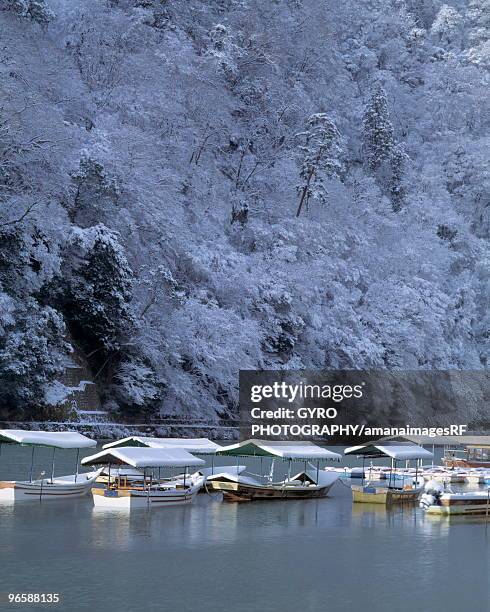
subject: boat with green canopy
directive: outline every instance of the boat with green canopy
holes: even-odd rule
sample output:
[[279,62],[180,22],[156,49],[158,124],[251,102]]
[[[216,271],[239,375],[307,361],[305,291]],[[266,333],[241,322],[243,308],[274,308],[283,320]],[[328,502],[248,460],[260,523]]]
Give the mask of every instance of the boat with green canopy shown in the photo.
[[[393,503],[408,502],[416,502],[424,489],[424,479],[418,475],[419,460],[432,459],[433,453],[419,446],[409,443],[405,444],[398,442],[394,444],[383,442],[370,442],[358,446],[350,447],[344,450],[345,456],[354,455],[363,459],[362,480],[361,485],[351,484],[353,502],[360,503],[372,503],[389,505]],[[390,458],[391,464],[387,481],[382,486],[378,481],[375,485],[369,481],[365,482],[365,459]],[[403,461],[407,463],[412,460],[416,461],[415,477],[402,475],[401,477],[395,473],[397,461]]]
[[[326,461],[340,461],[342,456],[310,442],[267,441],[252,439],[223,447],[215,453],[221,456],[236,457],[238,466],[239,458],[250,457],[260,458],[261,474],[226,471],[207,477],[207,487],[212,490],[222,492],[225,501],[245,501],[273,499],[303,499],[325,497],[339,477],[339,473],[320,470],[320,463]],[[281,480],[274,481],[275,464],[279,459],[287,468],[287,472]],[[268,475],[263,473],[263,461],[266,457],[271,459]],[[302,470],[292,475],[292,464],[304,463]]]
[[[31,447],[31,461],[28,480],[0,481],[0,501],[6,501],[10,502],[34,500],[57,499],[82,496],[89,492],[100,471],[85,473],[79,473],[79,457],[80,449],[95,447],[97,442],[77,432],[70,431],[60,432],[32,431],[28,430],[1,429],[0,434],[0,447],[5,444],[10,445],[14,444],[26,447]],[[60,449],[77,449],[75,474],[54,477],[56,451]],[[51,470],[50,477],[46,477],[46,472],[42,471],[38,478],[34,478],[34,468],[35,450],[42,447],[52,448]]]

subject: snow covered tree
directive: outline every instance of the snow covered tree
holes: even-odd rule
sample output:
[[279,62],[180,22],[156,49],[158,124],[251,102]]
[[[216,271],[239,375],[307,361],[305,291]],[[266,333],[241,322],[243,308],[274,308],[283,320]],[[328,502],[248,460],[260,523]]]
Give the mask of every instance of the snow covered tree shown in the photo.
[[151,417],[157,409],[159,400],[161,399],[165,386],[163,382],[157,376],[153,367],[147,360],[140,357],[127,356],[117,367],[114,376],[113,394],[120,410],[126,414],[143,413],[147,417]]
[[392,201],[393,210],[398,213],[402,208],[406,190],[403,181],[405,167],[408,161],[408,157],[401,145],[395,145],[393,148],[390,159],[390,165],[389,188]]
[[470,0],[466,14],[467,30],[467,36],[470,46],[466,53],[470,62],[485,69],[490,69],[490,42],[489,38],[490,24],[490,0]]
[[120,350],[122,345],[130,336],[133,325],[133,316],[130,303],[132,297],[133,273],[129,265],[123,248],[119,242],[119,236],[101,223],[85,230],[74,228],[68,242],[65,266],[70,268],[66,272],[66,279],[60,279],[57,289],[58,297],[75,338],[87,352],[97,351],[98,357],[102,358],[112,355]]
[[366,163],[371,171],[375,171],[380,168],[383,162],[390,158],[394,144],[394,131],[392,123],[390,119],[385,91],[379,82],[374,88],[370,99],[364,110],[362,126],[362,136],[364,156]]
[[71,220],[79,225],[85,227],[110,219],[118,202],[120,191],[116,180],[105,171],[104,166],[88,154],[84,154],[81,159],[79,169],[73,176],[76,189],[73,200],[67,206]]
[[300,182],[297,188],[300,198],[297,210],[296,217],[300,216],[303,206],[308,205],[310,198],[322,203],[325,202],[328,195],[325,184],[328,179],[338,176],[342,168],[340,158],[342,151],[340,134],[334,122],[324,113],[315,113],[306,120],[306,130],[297,136],[302,141],[299,148],[301,155],[299,160],[300,168],[299,172]]
[[55,17],[53,12],[46,3],[45,0],[0,0],[0,10],[10,10],[23,18],[31,20],[43,26],[47,26]]
[[61,355],[67,348],[64,338],[65,327],[61,315],[50,307],[42,307],[32,298],[19,302],[6,298],[5,294],[0,294],[1,309],[8,305],[8,310],[2,313],[0,329],[0,403],[4,418],[42,418],[46,404],[44,395],[47,388],[47,384],[63,371]]
[[444,3],[440,9],[431,27],[431,32],[439,42],[450,45],[461,42],[463,18],[456,9]]

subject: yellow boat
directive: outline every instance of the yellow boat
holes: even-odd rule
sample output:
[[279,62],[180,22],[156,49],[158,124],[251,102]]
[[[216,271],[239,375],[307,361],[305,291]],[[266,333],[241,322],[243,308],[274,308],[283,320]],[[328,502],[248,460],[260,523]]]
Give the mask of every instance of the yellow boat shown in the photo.
[[414,478],[407,476],[408,483],[402,475],[400,484],[400,476],[396,474],[396,462],[399,460],[403,461],[431,459],[433,454],[420,446],[409,443],[378,441],[348,448],[344,450],[344,455],[355,455],[363,458],[363,474],[365,458],[391,458],[391,467],[386,486],[382,486],[368,482],[362,481],[360,485],[355,484],[351,485],[353,503],[364,503],[388,505],[396,503],[404,503],[417,502],[424,488],[424,482],[422,478],[418,479],[418,467],[416,468]]
[[351,485],[353,502],[358,503],[370,503],[388,505],[394,503],[413,502],[417,501],[423,489],[423,486],[416,486],[408,485],[402,489],[398,489],[391,487],[376,487],[369,483],[365,486],[359,485]]

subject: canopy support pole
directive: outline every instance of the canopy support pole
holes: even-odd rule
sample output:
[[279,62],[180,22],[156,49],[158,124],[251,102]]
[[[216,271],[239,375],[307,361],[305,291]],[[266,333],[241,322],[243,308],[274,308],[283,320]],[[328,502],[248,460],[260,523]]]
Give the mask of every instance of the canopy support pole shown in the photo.
[[33,474],[34,456],[35,446],[32,447],[31,458],[31,462],[30,471],[29,482],[32,483]]
[[319,485],[319,460],[317,460],[316,467],[316,475],[317,485]]
[[79,457],[80,449],[77,449],[76,464],[75,481],[76,483],[77,481],[79,470]]
[[111,470],[111,464],[109,461],[108,470],[108,476],[107,485],[106,489],[109,490],[110,488]]
[[304,482],[304,486],[306,486],[307,467],[307,461],[305,461],[304,464],[305,478]]
[[[148,484],[147,493],[147,507],[149,510],[150,504],[150,487]],[[147,487],[146,486],[146,468],[144,468],[144,475],[143,488]]]
[[215,456],[213,452],[211,460],[211,474],[214,475],[214,460]]
[[51,474],[51,484],[53,484],[54,473],[55,465],[55,459],[56,447],[53,447],[52,465]]
[[365,472],[365,456],[363,455],[362,467],[361,482],[361,486],[364,486]]

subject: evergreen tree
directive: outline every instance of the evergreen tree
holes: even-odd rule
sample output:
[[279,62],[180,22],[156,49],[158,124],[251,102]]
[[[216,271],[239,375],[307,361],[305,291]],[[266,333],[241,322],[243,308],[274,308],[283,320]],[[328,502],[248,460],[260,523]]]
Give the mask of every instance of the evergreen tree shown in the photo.
[[370,100],[365,109],[363,118],[362,131],[363,149],[366,162],[370,170],[375,171],[379,169],[384,162],[390,158],[394,144],[393,127],[390,119],[385,92],[380,83],[377,83],[372,93]]
[[83,230],[78,228],[74,231],[70,241],[72,252],[68,257],[72,267],[67,287],[62,281],[61,291],[65,316],[71,324],[76,337],[86,351],[98,350],[103,357],[118,351],[124,339],[128,337],[133,325],[133,317],[130,305],[132,295],[133,273],[129,265],[123,248],[118,241],[118,235],[100,223],[99,225]]
[[323,203],[328,196],[324,182],[329,178],[338,176],[342,168],[340,157],[342,151],[340,133],[332,120],[324,113],[317,113],[310,116],[306,122],[306,130],[297,136],[303,141],[300,147],[301,154],[300,163],[300,182],[297,188],[300,198],[296,216],[300,216],[303,205],[308,203],[311,198]]
[[404,150],[403,146],[399,145],[394,145],[390,159],[390,168],[391,172],[389,180],[389,186],[393,210],[396,212],[400,211],[403,205],[405,194],[405,188],[403,183],[404,169],[408,159],[408,157]]
[[48,383],[60,375],[63,369],[61,355],[67,348],[64,339],[65,326],[61,315],[50,306],[42,307],[32,297],[22,301],[16,301],[0,293],[0,301],[3,309],[5,305],[9,307],[8,316],[2,311],[0,330],[0,412],[1,418],[40,418],[46,403],[44,396]]

